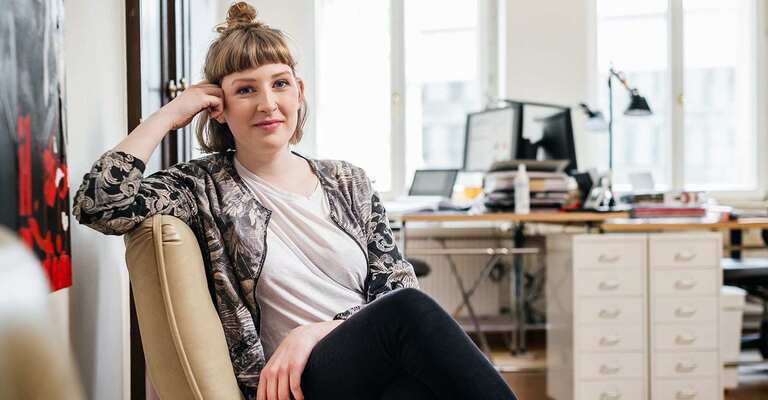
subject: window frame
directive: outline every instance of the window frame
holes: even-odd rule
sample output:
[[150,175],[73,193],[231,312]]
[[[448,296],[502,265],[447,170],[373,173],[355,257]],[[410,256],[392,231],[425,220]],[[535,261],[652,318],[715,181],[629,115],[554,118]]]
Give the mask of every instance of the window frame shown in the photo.
[[[726,190],[704,189],[716,200],[726,202],[737,200],[765,202],[768,189],[768,152],[759,151],[768,147],[768,116],[759,111],[768,108],[768,6],[765,2],[758,0],[753,3],[755,7],[753,33],[755,39],[753,47],[756,89],[751,104],[753,108],[754,124],[756,137],[755,164],[757,169],[755,190]],[[667,24],[668,32],[668,76],[670,84],[670,98],[669,144],[671,148],[671,190],[686,190],[684,174],[685,162],[684,156],[686,151],[684,125],[685,112],[684,107],[684,89],[683,14],[683,0],[668,0]],[[599,77],[597,66],[597,25],[599,21],[597,17],[597,0],[591,0],[594,11],[594,29],[590,32],[594,35],[595,51],[593,55],[595,76]],[[599,79],[595,79],[592,86],[596,97],[599,85],[605,84]]]
[[[379,193],[386,200],[393,199],[406,193],[410,179],[406,174],[406,95],[404,18],[405,0],[391,0],[391,62],[391,123],[392,129],[390,162],[392,167],[391,190]],[[503,0],[478,0],[478,26],[482,28],[478,33],[480,56],[478,61],[479,81],[482,98],[485,104],[490,104],[503,97],[503,89],[505,85],[503,72],[503,45],[505,37],[503,18],[505,16]]]

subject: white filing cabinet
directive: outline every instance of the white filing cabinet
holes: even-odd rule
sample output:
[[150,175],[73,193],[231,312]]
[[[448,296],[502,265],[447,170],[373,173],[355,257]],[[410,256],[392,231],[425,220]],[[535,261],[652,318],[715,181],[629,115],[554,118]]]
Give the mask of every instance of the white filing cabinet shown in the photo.
[[556,235],[547,238],[547,282],[546,286],[548,329],[547,350],[548,377],[547,392],[552,399],[598,400],[657,399],[681,400],[722,399],[718,349],[718,326],[721,240],[719,235],[707,233],[686,234],[638,234]]
[[649,318],[651,350],[650,355],[652,398],[662,400],[714,400],[723,398],[721,378],[722,364],[719,353],[719,343],[720,289],[722,285],[722,271],[720,265],[722,247],[720,234],[715,233],[698,233],[694,234],[649,234],[648,239],[649,261]]

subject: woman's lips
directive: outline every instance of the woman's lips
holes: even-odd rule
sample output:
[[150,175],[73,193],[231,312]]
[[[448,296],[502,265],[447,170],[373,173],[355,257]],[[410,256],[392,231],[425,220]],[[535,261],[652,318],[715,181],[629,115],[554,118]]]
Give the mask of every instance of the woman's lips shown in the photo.
[[283,121],[276,120],[272,121],[271,121],[259,123],[255,125],[257,127],[266,131],[271,132],[277,129],[282,122]]

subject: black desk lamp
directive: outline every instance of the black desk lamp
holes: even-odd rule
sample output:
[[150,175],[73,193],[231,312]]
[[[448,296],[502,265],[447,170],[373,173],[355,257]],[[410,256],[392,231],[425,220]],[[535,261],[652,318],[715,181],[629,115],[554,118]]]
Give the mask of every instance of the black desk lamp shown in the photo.
[[628,116],[647,116],[653,114],[646,99],[640,95],[637,88],[631,88],[623,73],[615,70],[611,65],[609,72],[608,82],[609,94],[609,120],[608,124],[609,142],[609,171],[613,170],[613,123],[614,119],[613,112],[613,83],[612,78],[617,78],[628,92],[630,97],[630,102],[624,114]]
[[[630,98],[629,104],[624,114],[630,116],[645,116],[653,114],[646,99],[640,95],[638,90],[629,86],[623,72],[617,71],[611,66],[609,70],[608,84],[609,92],[609,120],[607,124],[609,139],[609,165],[608,176],[602,178],[589,194],[586,207],[603,208],[608,208],[615,205],[615,199],[612,192],[612,185],[611,178],[613,167],[613,124],[614,120],[613,107],[613,78],[618,79],[629,94]],[[582,103],[580,105],[588,118],[588,122],[596,131],[605,122],[600,111],[590,109],[586,104]]]

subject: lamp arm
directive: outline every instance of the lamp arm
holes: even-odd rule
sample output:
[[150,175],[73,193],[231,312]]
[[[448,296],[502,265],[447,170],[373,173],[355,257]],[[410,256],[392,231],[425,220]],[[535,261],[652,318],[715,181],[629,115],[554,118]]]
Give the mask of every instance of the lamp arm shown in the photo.
[[611,67],[609,70],[609,81],[611,77],[616,77],[629,92],[632,92],[637,90],[632,88],[631,88],[627,80],[624,76],[623,72],[620,72],[615,70]]

